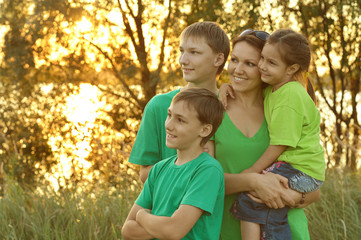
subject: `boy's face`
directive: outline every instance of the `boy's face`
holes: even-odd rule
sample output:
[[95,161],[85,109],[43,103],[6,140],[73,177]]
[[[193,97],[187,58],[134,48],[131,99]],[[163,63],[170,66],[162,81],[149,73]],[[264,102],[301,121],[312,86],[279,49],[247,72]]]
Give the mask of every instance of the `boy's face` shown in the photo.
[[191,108],[183,101],[178,101],[180,102],[172,103],[168,109],[168,116],[165,123],[166,133],[166,143],[167,147],[180,150],[184,150],[189,149],[193,147],[200,147],[200,142],[204,136],[203,135],[203,131],[204,125],[199,121],[198,116],[195,110]]
[[218,67],[222,64],[224,60],[220,60],[220,55],[223,56],[223,54],[215,53],[207,43],[204,37],[189,37],[185,39],[181,39],[180,46],[180,53],[179,62],[181,66],[183,73],[183,78],[189,83],[194,84],[194,86],[199,86],[210,81],[215,81],[216,79]]

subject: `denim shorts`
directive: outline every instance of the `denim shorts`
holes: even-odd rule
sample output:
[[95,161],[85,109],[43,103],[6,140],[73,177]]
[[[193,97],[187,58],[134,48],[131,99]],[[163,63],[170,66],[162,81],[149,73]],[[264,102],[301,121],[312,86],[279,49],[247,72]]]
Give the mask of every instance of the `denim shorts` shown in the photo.
[[320,188],[323,182],[319,180],[315,179],[308,175],[298,170],[293,167],[288,163],[284,162],[277,162],[275,163],[265,170],[267,172],[271,172],[286,177],[288,180],[289,187],[294,190],[303,193],[308,193],[313,192]]

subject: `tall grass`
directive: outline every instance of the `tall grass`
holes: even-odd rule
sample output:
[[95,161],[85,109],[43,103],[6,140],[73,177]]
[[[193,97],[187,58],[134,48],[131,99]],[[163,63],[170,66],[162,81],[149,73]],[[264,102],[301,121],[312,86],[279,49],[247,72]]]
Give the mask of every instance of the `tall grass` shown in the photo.
[[356,240],[361,239],[361,175],[353,173],[343,173],[334,170],[328,172],[325,182],[321,189],[322,195],[320,201],[312,204],[306,208],[306,214],[309,220],[309,224],[311,239],[319,240]]
[[111,194],[105,190],[99,190],[95,193],[91,194],[77,193],[68,192],[56,193],[45,192],[41,193],[39,191],[33,192],[20,186],[12,181],[7,181],[5,194],[0,200],[0,239],[121,239],[121,227],[127,215],[129,210],[138,194],[139,190],[127,192],[120,190]]
[[[140,190],[140,185],[132,190],[125,186],[110,194],[107,189],[99,190],[93,193],[78,193],[67,191],[58,193],[43,189],[34,191],[21,186],[14,181],[7,180],[5,186],[5,194],[0,200],[0,239],[121,239],[121,227],[130,209]],[[334,171],[327,174],[327,178],[322,188],[322,196],[320,201],[305,208],[309,221],[311,240],[348,240],[361,239],[361,176],[354,174],[340,174]]]

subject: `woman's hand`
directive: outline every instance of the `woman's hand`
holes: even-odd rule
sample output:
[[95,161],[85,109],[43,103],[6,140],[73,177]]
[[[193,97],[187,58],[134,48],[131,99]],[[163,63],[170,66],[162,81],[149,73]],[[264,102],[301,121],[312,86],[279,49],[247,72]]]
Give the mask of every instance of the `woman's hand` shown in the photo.
[[230,97],[233,99],[235,98],[234,90],[233,89],[231,85],[232,84],[227,83],[223,83],[225,84],[222,84],[219,90],[219,98],[223,105],[226,110],[227,106],[227,98]]
[[[275,195],[270,195],[268,200],[272,204],[266,204],[267,203],[261,199],[263,198],[258,195],[259,192],[253,191],[249,191],[248,196],[254,201],[260,203],[265,203],[268,207],[273,208],[281,208],[287,205],[292,208],[303,208],[314,202],[319,201],[321,196],[320,188],[314,192],[309,193],[305,194],[305,198],[303,199],[302,204],[300,204],[302,199],[302,193],[296,191],[284,186],[286,183],[285,178],[277,174],[272,173],[276,179],[278,179],[284,188],[280,187],[278,192],[279,196],[282,200],[282,205],[279,201],[279,198]],[[268,190],[261,187],[259,191],[264,191],[264,194],[268,194],[267,191]],[[267,182],[263,187],[269,187]],[[269,179],[274,180],[268,176],[269,177],[265,179]],[[272,203],[272,197],[275,198]],[[260,182],[260,184],[264,181]],[[271,207],[276,206],[278,207]],[[262,175],[265,176],[267,175]]]
[[255,197],[258,198],[265,204],[270,208],[276,209],[285,207],[285,205],[293,206],[295,203],[294,199],[289,195],[287,183],[288,182],[287,178],[277,174],[272,173],[268,173],[263,175],[259,174],[257,178],[254,183],[254,190],[249,192]]

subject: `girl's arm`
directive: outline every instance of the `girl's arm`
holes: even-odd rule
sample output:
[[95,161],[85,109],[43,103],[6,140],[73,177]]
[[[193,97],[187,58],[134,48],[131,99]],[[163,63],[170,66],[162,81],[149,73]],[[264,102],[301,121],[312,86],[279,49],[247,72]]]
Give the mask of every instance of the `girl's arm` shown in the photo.
[[203,213],[202,209],[189,205],[181,205],[173,214],[171,217],[160,216],[152,215],[149,211],[143,210],[139,210],[136,216],[136,221],[148,232],[155,238],[172,240],[173,239],[181,239],[189,232],[200,217]]
[[273,163],[275,161],[276,161],[279,156],[286,150],[287,146],[281,145],[270,145],[262,155],[257,161],[257,162],[253,164],[253,166],[249,168],[244,171],[245,173],[252,172],[260,173]]
[[[283,186],[287,185],[287,178],[284,177],[277,174],[270,173],[263,175],[253,172],[247,173],[243,171],[242,173],[234,174],[228,173],[224,173],[225,181],[225,195],[240,193],[240,192],[255,191],[258,195],[268,207],[273,208],[282,208],[285,206],[284,202],[295,204],[294,200],[285,192],[286,188]],[[215,156],[215,148],[214,141],[208,141],[205,147],[211,156]]]
[[126,240],[144,240],[151,239],[155,238],[155,237],[147,232],[136,220],[136,216],[138,212],[139,211],[145,209],[140,206],[136,204],[134,204],[127,217],[121,230],[123,238]]

